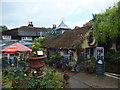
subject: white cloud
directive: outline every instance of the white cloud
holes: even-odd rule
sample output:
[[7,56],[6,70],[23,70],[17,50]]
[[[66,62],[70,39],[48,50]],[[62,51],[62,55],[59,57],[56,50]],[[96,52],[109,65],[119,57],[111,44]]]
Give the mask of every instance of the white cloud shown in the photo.
[[[3,23],[10,27],[16,27],[24,25],[26,25],[27,22],[31,20],[34,24],[36,26],[42,26],[49,27],[53,25],[51,24],[55,24],[59,25],[62,18],[64,18],[64,19],[69,16],[73,16],[77,14],[82,15],[83,12],[88,12],[88,11],[94,14],[96,13],[100,13],[110,6],[114,4],[114,2],[117,2],[118,0],[114,1],[116,0],[2,0],[2,2],[7,3],[9,3],[2,9],[6,8],[3,12],[4,16],[3,17]],[[90,20],[86,20],[86,18],[83,20],[71,22],[68,21],[70,20],[65,21],[69,24],[68,26],[72,27],[79,26],[83,26],[81,25]],[[13,3],[15,4],[12,4]]]

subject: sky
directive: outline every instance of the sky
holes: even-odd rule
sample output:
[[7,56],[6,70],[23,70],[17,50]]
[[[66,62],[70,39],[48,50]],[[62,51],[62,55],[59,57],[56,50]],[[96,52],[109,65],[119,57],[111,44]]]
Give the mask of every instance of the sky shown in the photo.
[[1,11],[0,18],[0,25],[5,25],[9,28],[7,29],[11,29],[23,26],[27,26],[29,21],[32,21],[34,26],[37,27],[44,27],[48,28],[52,27],[53,24],[55,24],[58,26],[61,22],[63,19],[66,25],[67,23],[68,27],[73,28],[76,26],[80,26],[81,27],[87,22],[92,19],[92,14],[95,14],[102,13],[108,8],[115,5],[119,0],[3,0],[1,1],[0,2],[0,13]]

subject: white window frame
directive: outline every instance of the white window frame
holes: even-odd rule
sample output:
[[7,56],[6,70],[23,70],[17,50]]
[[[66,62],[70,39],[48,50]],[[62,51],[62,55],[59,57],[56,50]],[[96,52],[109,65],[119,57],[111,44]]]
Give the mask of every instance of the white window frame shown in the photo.
[[21,37],[21,40],[25,40],[32,41],[33,40],[32,37]]
[[39,32],[40,37],[42,37],[43,33],[41,32]]
[[7,40],[11,40],[11,35],[4,35],[3,34],[2,39]]

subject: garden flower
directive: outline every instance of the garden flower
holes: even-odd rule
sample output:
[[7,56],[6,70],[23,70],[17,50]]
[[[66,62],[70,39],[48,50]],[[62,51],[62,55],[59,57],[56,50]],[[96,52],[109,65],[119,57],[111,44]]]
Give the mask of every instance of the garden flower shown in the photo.
[[64,72],[69,72],[66,70],[64,70]]
[[35,52],[33,52],[33,54],[38,54]]
[[67,72],[66,75],[69,75]]
[[37,73],[37,71],[34,71],[34,73]]
[[80,39],[79,41],[78,39],[78,43],[81,43]]
[[83,34],[80,34],[81,37],[83,37]]
[[24,76],[27,76],[27,74],[24,74]]
[[64,80],[66,80],[66,81],[70,79],[68,78],[70,78],[68,73],[65,73],[64,76]]
[[32,47],[35,47],[35,45],[32,45]]
[[51,68],[54,68],[54,66],[51,66]]

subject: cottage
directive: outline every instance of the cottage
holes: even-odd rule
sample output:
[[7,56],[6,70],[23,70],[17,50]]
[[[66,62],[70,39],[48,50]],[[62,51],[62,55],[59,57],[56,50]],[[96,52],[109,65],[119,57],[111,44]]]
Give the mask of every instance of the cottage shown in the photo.
[[[87,55],[90,55],[89,59],[91,56],[92,58],[92,54],[95,52],[91,52],[93,48],[91,47],[94,47],[96,44],[95,40],[93,38],[93,42],[90,37],[88,40],[89,32],[90,33],[92,29],[91,30],[91,26],[84,26],[86,27],[76,28],[72,30],[67,31],[62,35],[56,36],[52,35],[48,36],[44,42],[42,44],[43,47],[47,49],[51,55],[56,54],[54,53],[59,53],[63,56],[64,55],[69,56],[70,54],[71,52],[71,54],[75,60],[76,60],[82,56],[84,57],[88,57]],[[89,36],[93,37],[92,34]],[[90,38],[91,41],[89,41]],[[89,53],[90,52],[90,53],[91,54],[87,54]]]
[[29,22],[28,26],[22,26],[18,28],[10,29],[11,30],[2,31],[2,37],[1,35],[2,43],[3,45],[1,46],[4,46],[12,44],[16,42],[20,42],[18,41],[22,42],[21,41],[25,43],[26,41],[26,45],[30,45],[31,41],[32,43],[34,39],[38,37],[48,36],[47,35],[47,30],[48,32],[49,28],[38,27],[34,27],[32,22]]
[[2,39],[5,40],[19,40],[32,41],[35,39],[33,38],[45,36],[48,34],[46,33],[49,29],[44,28],[36,27],[33,26],[32,22],[29,22],[28,26],[22,26],[22,27],[9,30],[5,31],[2,32]]

